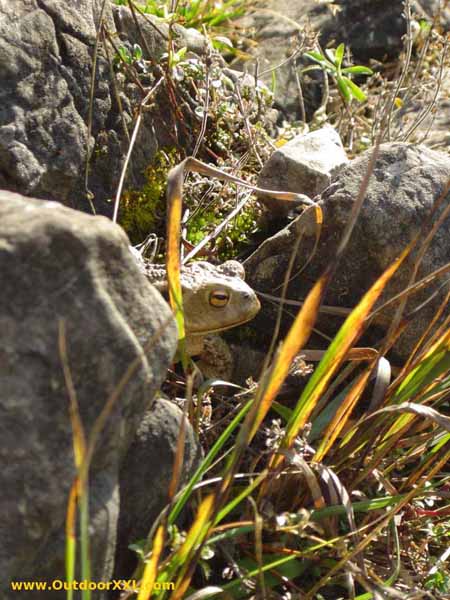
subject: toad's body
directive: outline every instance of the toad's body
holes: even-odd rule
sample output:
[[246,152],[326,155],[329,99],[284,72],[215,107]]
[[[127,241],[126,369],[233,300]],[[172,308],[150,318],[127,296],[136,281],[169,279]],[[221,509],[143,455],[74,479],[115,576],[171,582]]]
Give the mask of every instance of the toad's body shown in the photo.
[[[193,356],[202,354],[205,344],[205,337],[209,334],[214,333],[234,327],[250,320],[256,315],[260,308],[260,303],[254,291],[244,281],[244,269],[238,262],[230,260],[217,267],[207,262],[193,262],[181,268],[181,283],[183,295],[183,304],[185,320],[187,353]],[[160,266],[139,257],[140,266],[152,284],[163,293],[167,292],[166,270]]]

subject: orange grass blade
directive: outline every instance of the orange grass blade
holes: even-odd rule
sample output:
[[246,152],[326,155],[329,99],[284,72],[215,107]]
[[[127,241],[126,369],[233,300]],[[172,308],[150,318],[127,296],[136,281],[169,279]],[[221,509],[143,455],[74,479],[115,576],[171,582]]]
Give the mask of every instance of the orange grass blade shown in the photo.
[[[411,250],[410,244],[400,256],[379,278],[368,291],[357,306],[348,317],[334,339],[322,360],[313,374],[301,396],[292,414],[291,421],[287,424],[286,433],[281,447],[289,448],[300,431],[305,425],[317,402],[326,388],[330,380],[346,357],[348,352],[364,330],[366,317],[390,280]],[[278,456],[274,460],[278,465],[281,461],[283,456]]]
[[181,272],[180,241],[180,237],[182,210],[182,190],[185,160],[169,171],[167,187],[167,235],[166,262],[169,296],[169,300],[177,322],[181,356],[183,367],[187,368],[187,360],[185,348],[185,331],[182,298],[182,291],[180,279]]
[[137,600],[147,600],[150,598],[157,575],[158,571],[158,566],[161,555],[164,548],[164,541],[166,524],[162,523],[157,530],[154,538],[151,557],[146,564],[142,579],[140,583],[140,588]]
[[277,354],[271,376],[258,407],[256,414],[251,417],[254,421],[250,433],[249,441],[256,433],[261,423],[265,417],[288,374],[291,363],[308,339],[318,314],[318,309],[329,279],[329,272],[326,272],[318,281],[309,293],[291,328],[280,349]]
[[79,471],[84,460],[86,449],[86,439],[79,411],[78,402],[68,360],[66,337],[66,330],[65,321],[61,319],[59,322],[58,337],[59,352],[61,360],[65,382],[69,397],[69,412],[73,436],[72,436],[74,456],[74,460],[77,471]]
[[[70,489],[67,511],[66,522],[65,560],[66,578],[69,583],[73,583],[75,574],[77,540],[76,535],[76,510],[79,502],[81,521],[81,537],[82,575],[89,579],[90,570],[89,557],[89,537],[86,526],[87,518],[87,476],[83,472],[83,466],[86,455],[86,438],[79,410],[78,402],[68,359],[65,321],[61,319],[58,324],[58,339],[59,351],[66,385],[69,397],[69,413],[72,431],[72,440],[75,466],[77,474],[76,478]],[[71,600],[73,596],[73,589],[70,585],[67,594],[67,600]],[[90,591],[85,592],[82,597],[90,597]]]
[[427,385],[432,384],[439,377],[447,373],[450,367],[450,328],[437,340],[420,361],[402,381],[393,397],[393,402],[401,402],[410,398],[420,391],[423,391]]
[[179,600],[183,597],[189,586],[193,572],[192,565],[193,561],[191,560],[200,545],[206,538],[207,534],[211,527],[212,521],[212,517],[215,504],[215,495],[211,494],[204,499],[199,506],[195,520],[189,531],[183,544],[178,553],[177,559],[181,567],[180,574],[175,584],[175,591],[171,596],[171,600]]
[[334,417],[329,424],[323,435],[323,438],[313,458],[314,462],[320,462],[328,452],[339,435],[350,417],[355,406],[365,388],[373,367],[369,367],[361,376],[349,392],[346,398],[338,408]]
[[[76,529],[77,499],[79,479],[77,478],[71,487],[69,495],[66,518],[66,533],[65,556],[65,563],[66,579],[68,583],[73,583],[75,576],[76,553],[77,543]],[[67,600],[72,600],[74,588],[70,585],[66,596]]]

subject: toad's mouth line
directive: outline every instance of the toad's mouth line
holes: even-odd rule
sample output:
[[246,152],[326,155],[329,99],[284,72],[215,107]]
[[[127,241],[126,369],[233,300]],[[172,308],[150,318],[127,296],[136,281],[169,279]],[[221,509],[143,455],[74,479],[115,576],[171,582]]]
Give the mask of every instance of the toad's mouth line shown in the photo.
[[239,320],[213,329],[209,328],[192,330],[187,327],[186,328],[187,335],[192,336],[204,336],[211,333],[215,333],[236,327],[237,327],[252,320],[256,316],[257,312],[245,319],[239,319]]

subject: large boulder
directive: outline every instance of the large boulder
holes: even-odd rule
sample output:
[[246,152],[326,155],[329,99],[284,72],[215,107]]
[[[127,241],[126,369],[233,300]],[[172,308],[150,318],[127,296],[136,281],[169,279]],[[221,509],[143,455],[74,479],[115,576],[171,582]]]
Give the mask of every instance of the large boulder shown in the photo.
[[185,441],[180,486],[186,483],[192,476],[202,456],[201,448],[192,427],[180,408],[166,399],[157,399],[151,410],[146,413],[140,423],[134,439],[120,470],[120,482],[121,504],[119,520],[114,579],[130,579],[137,562],[137,555],[128,548],[131,543],[140,542],[146,538],[160,511],[169,503],[168,492],[173,474],[174,459],[176,455],[182,421],[185,421]]
[[[69,393],[63,372],[63,365],[70,373],[83,426],[87,437],[107,401],[118,387],[127,370],[132,367],[101,432],[90,471],[90,501],[93,580],[106,580],[112,575],[119,501],[119,470],[141,420],[151,406],[153,397],[161,383],[176,346],[176,328],[169,307],[141,273],[129,250],[128,239],[121,229],[103,217],[90,217],[53,202],[27,198],[8,192],[0,192],[0,267],[2,286],[0,298],[0,429],[2,469],[0,475],[0,543],[1,597],[13,599],[17,594],[8,589],[10,580],[51,580],[64,578],[64,525],[69,491],[75,476],[72,429],[69,414]],[[63,323],[68,356],[62,356],[59,347]],[[48,598],[48,592],[34,593],[33,598]],[[52,592],[52,598],[66,598],[63,592]]]
[[[80,208],[88,207],[87,201],[80,192],[83,188],[83,175],[87,152],[92,149],[92,140],[88,139],[87,119],[88,115],[91,63],[96,34],[95,21],[98,15],[91,0],[81,0],[71,3],[63,3],[56,0],[17,0],[13,3],[3,3],[0,8],[0,95],[3,108],[0,117],[0,186],[29,195],[37,195],[73,204]],[[105,130],[111,109],[111,98],[108,83],[108,66],[104,57],[99,56],[98,75],[93,101],[94,133]]]
[[[450,177],[450,157],[425,147],[401,143],[382,144],[366,194],[362,209],[349,242],[327,291],[324,301],[326,305],[349,308],[354,306],[382,272],[396,259],[411,240],[426,225],[428,229],[447,204],[450,196],[443,202],[433,219],[430,218],[432,207],[446,188]],[[287,299],[302,300],[313,284],[333,259],[364,176],[367,171],[371,150],[352,161],[341,169],[335,180],[318,198],[324,212],[324,226],[316,255],[306,269],[301,269],[314,244],[315,226],[301,216],[263,243],[244,263],[249,284],[258,291],[279,295],[293,248],[298,235],[303,234],[293,275],[300,269],[300,274],[292,277],[288,288]],[[396,344],[395,349],[400,358],[406,358],[444,299],[446,292],[441,280],[432,283],[419,293],[413,295],[407,305],[407,312],[419,305],[436,291],[436,296],[418,312]],[[434,236],[423,258],[418,275],[419,279],[450,261],[449,220],[447,219]],[[407,287],[412,271],[414,253],[398,271],[383,296],[383,302]],[[270,336],[277,309],[264,302],[263,309],[251,324],[263,335]],[[319,321],[319,329],[325,327],[326,333],[333,335],[339,324],[336,317],[322,317]],[[379,324],[382,333],[386,331],[384,318]],[[291,319],[285,316],[284,323],[285,331]],[[386,317],[392,314],[392,310],[385,312]]]
[[[92,106],[92,125],[90,138],[88,129],[93,61],[102,2],[94,0],[17,0],[0,5],[0,187],[28,195],[57,200],[77,209],[110,215],[112,211],[110,200],[115,194],[135,120],[136,111],[148,90],[162,73],[157,64],[162,53],[167,51],[167,24],[148,24],[152,17],[137,15],[144,38],[136,29],[128,8],[122,6],[114,7],[107,0],[103,18],[116,46],[141,45],[148,72],[141,75],[142,87],[124,72],[116,73],[112,83],[110,63],[103,44],[99,43]],[[178,144],[188,144],[192,140],[177,138],[174,114],[180,99],[170,102],[165,87],[161,85],[150,110],[145,111],[126,181],[126,187],[140,187],[145,181],[144,172],[159,147]],[[174,43],[199,52],[205,40],[200,34],[178,27]],[[87,156],[89,160],[88,186],[84,185]],[[115,59],[115,50],[108,45],[109,59]]]

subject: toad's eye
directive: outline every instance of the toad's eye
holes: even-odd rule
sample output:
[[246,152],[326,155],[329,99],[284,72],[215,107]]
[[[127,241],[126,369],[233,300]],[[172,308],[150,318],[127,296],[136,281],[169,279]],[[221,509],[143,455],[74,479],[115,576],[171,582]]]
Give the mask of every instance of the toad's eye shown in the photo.
[[212,306],[217,307],[223,307],[227,305],[230,299],[230,295],[229,292],[221,290],[216,290],[211,292],[209,298],[209,302]]

